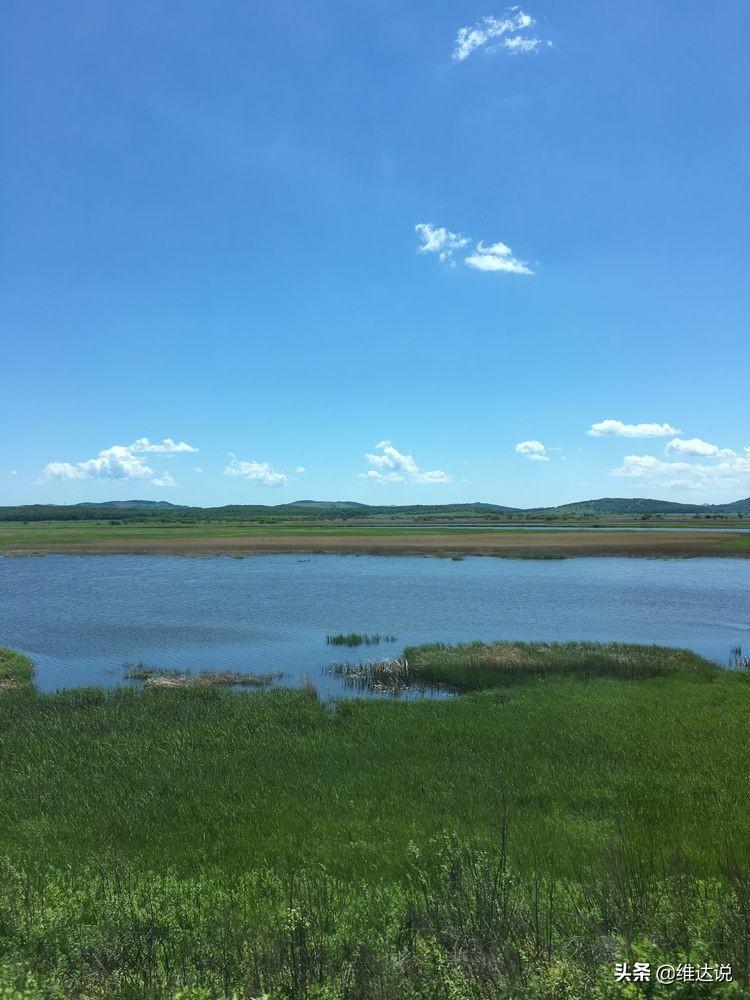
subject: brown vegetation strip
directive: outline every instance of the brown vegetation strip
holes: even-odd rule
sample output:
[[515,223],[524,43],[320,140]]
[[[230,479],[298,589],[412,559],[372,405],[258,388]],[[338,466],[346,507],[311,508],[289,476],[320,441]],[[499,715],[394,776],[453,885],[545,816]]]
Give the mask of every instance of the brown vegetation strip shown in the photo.
[[690,532],[615,532],[603,530],[574,532],[531,532],[523,534],[451,532],[374,536],[327,535],[258,537],[247,536],[192,538],[105,540],[86,542],[60,543],[48,546],[30,546],[5,549],[5,555],[14,556],[55,553],[83,555],[94,554],[141,554],[199,556],[222,555],[245,556],[266,553],[392,555],[413,555],[455,557],[481,555],[509,558],[550,558],[592,556],[669,557],[727,556],[749,557],[750,548],[731,550],[726,543],[744,537],[739,534],[702,531]]

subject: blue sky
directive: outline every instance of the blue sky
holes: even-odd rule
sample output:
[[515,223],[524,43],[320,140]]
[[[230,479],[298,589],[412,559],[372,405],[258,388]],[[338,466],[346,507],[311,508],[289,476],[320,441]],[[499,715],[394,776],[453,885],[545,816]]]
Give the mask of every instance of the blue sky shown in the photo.
[[397,503],[475,500],[531,506],[613,494],[721,502],[750,494],[748,107],[750,6],[743,0],[708,6],[687,0],[534,2],[515,8],[476,2],[318,2],[278,4],[79,0],[74,5],[8,0],[1,10],[0,174],[0,503],[57,502],[142,497],[184,503],[276,503],[307,497]]

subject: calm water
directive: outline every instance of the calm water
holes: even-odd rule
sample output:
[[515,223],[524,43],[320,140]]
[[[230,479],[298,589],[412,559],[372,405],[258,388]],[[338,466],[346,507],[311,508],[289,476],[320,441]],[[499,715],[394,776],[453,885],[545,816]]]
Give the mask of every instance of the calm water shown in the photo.
[[[331,660],[389,655],[415,642],[507,639],[635,641],[687,647],[724,662],[733,646],[750,647],[750,560],[712,559],[668,560],[601,558],[537,561],[473,558],[455,561],[434,558],[270,555],[243,559],[127,556],[0,558],[0,644],[23,650],[37,661],[36,683],[43,689],[89,684],[110,685],[122,682],[124,662],[141,661],[155,667],[283,672],[291,685],[306,676],[314,679],[321,693],[341,693],[342,683],[322,672]],[[396,635],[398,643],[355,649],[326,646],[325,634],[352,631]]]

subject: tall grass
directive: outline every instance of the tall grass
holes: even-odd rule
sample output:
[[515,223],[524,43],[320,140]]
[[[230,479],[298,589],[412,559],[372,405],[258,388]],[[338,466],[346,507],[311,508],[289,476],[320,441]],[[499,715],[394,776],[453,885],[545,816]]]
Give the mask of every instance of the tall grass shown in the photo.
[[[746,996],[749,870],[729,867],[717,877],[703,878],[675,856],[657,874],[628,843],[615,843],[600,865],[578,880],[558,876],[549,865],[520,868],[503,833],[489,850],[448,832],[409,852],[403,877],[387,884],[369,879],[344,880],[322,869],[295,864],[226,878],[201,869],[188,875],[108,862],[88,865],[77,871],[0,866],[0,996],[20,1000],[131,998],[135,1000],[265,997],[311,1000],[350,998],[486,1000],[507,997],[573,1000],[624,995],[613,987],[615,961],[647,960],[656,965],[720,961],[731,965],[735,981],[720,996]],[[685,998],[705,995],[690,985],[644,995]]]
[[[297,690],[273,689],[247,697],[223,688],[79,690],[39,695],[27,682],[0,695],[0,998],[172,998],[206,1000],[222,997],[347,998],[609,997],[615,958],[732,962],[746,983],[750,896],[747,831],[750,827],[750,673],[722,671],[679,651],[584,645],[551,653],[532,645],[511,667],[496,658],[484,667],[500,675],[498,690],[477,679],[480,655],[431,647],[408,651],[410,668],[442,670],[440,683],[473,684],[473,693],[443,701],[349,700],[332,707]],[[566,662],[579,667],[544,671],[540,665]]]

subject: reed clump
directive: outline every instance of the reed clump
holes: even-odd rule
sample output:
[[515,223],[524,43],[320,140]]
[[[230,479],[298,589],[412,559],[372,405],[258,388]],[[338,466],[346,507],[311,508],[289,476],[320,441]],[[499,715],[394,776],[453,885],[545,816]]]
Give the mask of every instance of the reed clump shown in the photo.
[[362,660],[355,664],[344,662],[330,664],[328,672],[343,679],[347,687],[359,691],[401,693],[409,687],[411,679],[408,660],[404,655],[400,657],[378,660]]
[[390,634],[382,635],[378,633],[373,634],[359,633],[350,633],[346,634],[328,634],[326,637],[326,643],[330,645],[355,647],[361,645],[376,645],[382,642],[388,643],[392,643],[396,641],[396,637]]

